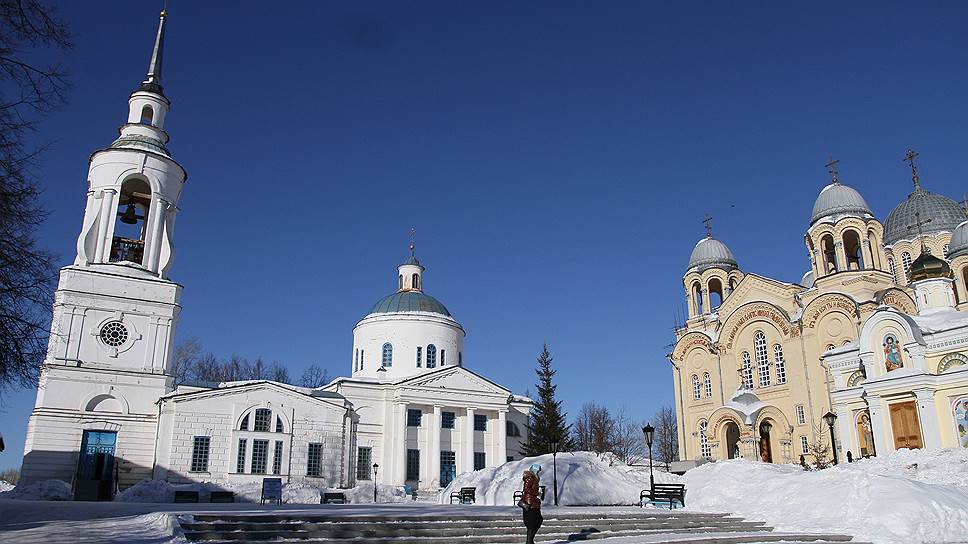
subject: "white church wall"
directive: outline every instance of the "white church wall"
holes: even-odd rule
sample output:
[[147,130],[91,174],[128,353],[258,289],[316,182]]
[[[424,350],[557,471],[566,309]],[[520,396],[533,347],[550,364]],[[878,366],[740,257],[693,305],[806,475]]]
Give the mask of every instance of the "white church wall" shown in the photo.
[[[457,366],[462,357],[464,332],[454,320],[440,315],[425,313],[409,313],[405,314],[374,314],[363,319],[354,330],[354,354],[363,351],[363,368],[354,372],[352,377],[368,377],[391,381],[395,381],[448,366]],[[382,370],[382,352],[384,343],[390,343],[393,347],[392,366]],[[427,368],[427,348],[430,344],[437,348],[435,368]],[[421,366],[417,368],[416,349],[421,346]],[[444,366],[440,364],[442,350],[445,354]]]

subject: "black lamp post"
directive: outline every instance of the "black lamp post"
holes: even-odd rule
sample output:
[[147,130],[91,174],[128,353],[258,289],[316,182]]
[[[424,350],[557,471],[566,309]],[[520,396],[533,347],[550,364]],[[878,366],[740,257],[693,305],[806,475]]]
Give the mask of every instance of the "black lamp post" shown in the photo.
[[554,502],[555,506],[559,505],[558,491],[556,469],[556,457],[559,447],[559,441],[557,438],[553,438],[551,444],[552,451],[553,457],[553,480]]
[[653,442],[654,434],[655,429],[648,423],[643,429],[644,437],[649,450],[650,472],[650,485],[651,489],[654,489],[654,478],[653,474],[652,451]]
[[377,476],[379,465],[375,463],[372,465],[373,475],[374,489],[373,502],[376,503],[377,501]]
[[829,428],[831,440],[831,448],[833,452],[833,462],[835,465],[838,464],[838,460],[837,451],[834,432],[834,425],[837,418],[836,414],[832,412],[827,412],[823,417],[823,419],[827,424]]

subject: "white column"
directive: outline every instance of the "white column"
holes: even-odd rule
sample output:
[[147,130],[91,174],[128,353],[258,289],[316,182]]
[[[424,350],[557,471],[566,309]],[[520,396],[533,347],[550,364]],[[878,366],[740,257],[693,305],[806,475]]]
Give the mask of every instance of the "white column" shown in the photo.
[[433,411],[433,426],[430,430],[430,443],[428,449],[428,461],[427,465],[429,474],[427,480],[427,487],[434,489],[439,488],[440,472],[441,416],[441,406],[435,405]]
[[464,444],[464,457],[462,471],[472,471],[474,467],[474,437],[475,433],[474,428],[474,422],[475,410],[469,407],[466,411],[466,421],[463,440]]
[[893,437],[889,434],[890,425],[889,412],[886,405],[881,397],[870,395],[867,398],[871,420],[871,428],[874,438],[875,452],[878,456],[887,454],[894,451],[892,440]]
[[840,449],[838,453],[838,462],[847,462],[846,454],[848,450],[852,452],[853,459],[860,458],[860,452],[859,445],[856,434],[856,426],[850,410],[844,405],[839,405],[834,407],[837,418],[837,425],[836,425]]
[[95,251],[94,262],[105,262],[109,261],[112,240],[108,239],[109,227],[115,216],[114,211],[114,189],[105,189],[101,191],[101,206],[99,214],[98,236]]
[[396,415],[395,420],[395,430],[394,434],[396,437],[388,459],[388,464],[392,463],[392,470],[388,479],[384,481],[391,485],[403,485],[406,474],[406,433],[407,429],[406,412],[406,404],[402,403],[395,404]]
[[149,212],[150,226],[148,231],[149,235],[146,243],[148,251],[147,260],[142,263],[151,271],[158,272],[163,229],[167,213],[168,203],[158,195],[154,195]]
[[500,410],[498,413],[498,422],[496,431],[497,457],[489,464],[492,466],[499,466],[505,463],[507,458],[507,410]]
[[917,401],[917,407],[925,449],[938,449],[942,447],[939,425],[937,414],[937,406],[935,402],[935,392],[931,389],[916,389],[914,391]]

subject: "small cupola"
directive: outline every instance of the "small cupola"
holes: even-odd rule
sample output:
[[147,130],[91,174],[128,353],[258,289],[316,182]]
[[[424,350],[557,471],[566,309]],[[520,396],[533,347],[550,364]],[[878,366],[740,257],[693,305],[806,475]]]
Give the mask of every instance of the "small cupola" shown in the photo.
[[933,255],[923,247],[921,254],[912,264],[910,270],[911,286],[914,291],[919,314],[931,310],[954,308],[956,304],[954,289],[954,282],[949,264],[944,260]]
[[946,261],[927,252],[922,252],[920,256],[911,264],[910,273],[912,283],[929,279],[948,278],[952,277],[950,266]]
[[420,263],[415,256],[415,246],[412,240],[410,246],[410,255],[404,262],[398,266],[398,292],[409,291],[422,291],[423,287],[422,275],[425,269]]

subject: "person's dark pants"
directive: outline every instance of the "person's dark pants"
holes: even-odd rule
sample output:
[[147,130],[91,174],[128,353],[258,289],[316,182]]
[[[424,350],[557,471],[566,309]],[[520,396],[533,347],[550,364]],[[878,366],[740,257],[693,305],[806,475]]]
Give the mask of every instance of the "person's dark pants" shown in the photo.
[[526,544],[534,544],[534,538],[540,527],[543,521],[543,518],[541,514],[540,508],[530,508],[524,511],[523,517],[524,523],[527,529],[527,539]]

